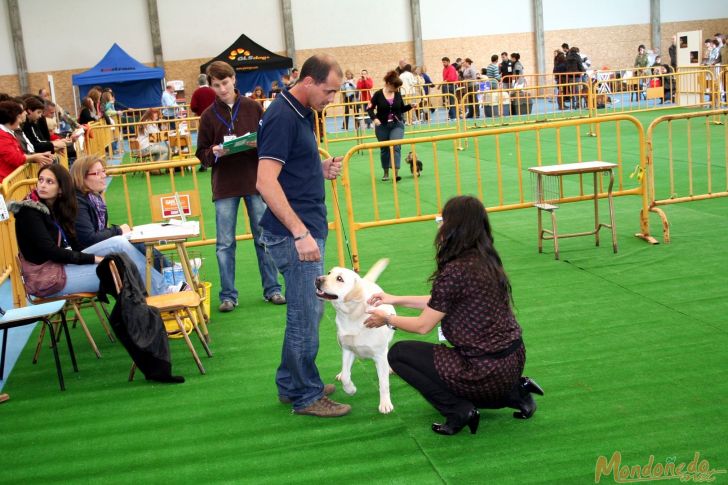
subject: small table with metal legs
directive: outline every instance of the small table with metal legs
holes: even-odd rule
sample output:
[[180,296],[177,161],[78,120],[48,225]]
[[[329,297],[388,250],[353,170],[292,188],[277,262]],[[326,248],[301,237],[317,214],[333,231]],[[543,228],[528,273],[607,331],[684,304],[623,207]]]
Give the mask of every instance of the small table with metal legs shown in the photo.
[[[354,120],[356,141],[357,145],[362,143],[362,139],[365,137],[364,131],[366,122],[370,117],[367,115],[355,115]],[[358,154],[359,151],[355,152]]]
[[[602,227],[610,228],[614,253],[617,253],[617,242],[612,191],[614,183],[614,168],[618,166],[613,163],[598,161],[589,161],[576,163],[530,167],[529,171],[535,174],[535,200],[534,205],[538,211],[538,251],[542,252],[543,239],[553,239],[554,245],[555,259],[559,259],[558,239],[562,238],[595,235],[596,246],[599,246],[599,231]],[[561,176],[576,174],[580,175],[593,173],[594,193],[593,197],[594,205],[594,229],[590,231],[566,234],[558,234],[555,210],[559,208],[556,203],[560,197],[558,191],[548,192],[545,181],[545,177],[554,177],[558,180],[560,188]],[[610,179],[606,195],[609,207],[609,224],[600,223],[598,202],[599,198],[599,174],[609,172]],[[542,211],[547,211],[551,214],[552,230],[544,229],[542,225]]]
[[65,334],[72,364],[74,371],[78,372],[77,364],[66,322],[65,313],[61,311],[66,302],[64,299],[56,301],[1,311],[0,320],[0,329],[3,333],[3,337],[0,354],[0,379],[4,379],[6,349],[8,336],[8,329],[33,324],[39,321],[46,325],[50,333],[51,346],[53,351],[60,389],[65,390],[64,381],[58,351],[57,338],[61,337],[55,333],[50,317],[56,314],[60,315],[61,321],[59,331]]
[[[199,226],[190,228],[183,226],[164,224],[152,224],[141,226],[136,226],[129,237],[130,243],[144,243],[146,248],[146,271],[145,280],[147,291],[151,291],[151,273],[154,261],[153,250],[155,245],[170,243],[175,246],[185,277],[185,281],[190,285],[192,290],[199,292],[200,285],[193,274],[192,267],[185,243],[188,238],[199,236]],[[205,338],[209,340],[209,335],[206,323],[210,316],[204,313],[203,301],[201,301],[196,310],[200,328]]]

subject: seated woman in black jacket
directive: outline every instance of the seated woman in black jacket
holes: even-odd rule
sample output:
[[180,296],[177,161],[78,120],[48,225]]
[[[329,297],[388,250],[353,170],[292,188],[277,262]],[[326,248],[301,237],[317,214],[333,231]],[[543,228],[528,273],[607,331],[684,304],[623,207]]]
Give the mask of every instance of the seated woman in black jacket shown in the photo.
[[[375,92],[368,106],[367,111],[375,126],[375,133],[378,141],[398,140],[404,137],[403,113],[412,109],[415,105],[406,105],[399,91],[403,83],[395,71],[390,71],[384,76],[385,87]],[[402,178],[396,174],[400,167],[401,155],[401,145],[390,146],[380,148],[380,159],[384,173],[381,181],[388,181],[391,162],[391,152],[394,151],[394,167],[395,177],[398,182]]]
[[[34,295],[48,297],[83,292],[97,292],[99,287],[99,280],[96,271],[96,265],[107,255],[113,253],[124,253],[131,258],[141,276],[146,273],[146,259],[122,236],[115,236],[81,250],[75,235],[75,219],[77,207],[75,193],[69,172],[61,165],[54,164],[42,168],[39,173],[37,188],[21,202],[11,202],[7,208],[15,214],[15,226],[18,245],[22,257],[29,263],[40,265],[48,261],[62,264],[66,279],[65,286],[53,294]],[[167,286],[161,274],[153,269],[151,294],[160,294],[178,290],[179,288]]]
[[[105,191],[107,186],[106,167],[104,160],[94,155],[80,158],[71,166],[70,173],[75,189],[78,209],[75,221],[75,230],[80,248],[84,249],[92,245],[116,236],[124,235],[130,232],[131,228],[128,224],[110,225],[107,207],[101,194]],[[158,271],[171,264],[160,252],[154,249],[154,266]],[[132,244],[141,254],[145,254],[145,245],[141,243]]]

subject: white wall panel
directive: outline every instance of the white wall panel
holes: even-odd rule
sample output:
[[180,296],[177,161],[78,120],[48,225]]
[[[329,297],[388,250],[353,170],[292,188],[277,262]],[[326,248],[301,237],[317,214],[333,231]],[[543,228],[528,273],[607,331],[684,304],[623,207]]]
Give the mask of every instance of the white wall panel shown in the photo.
[[153,55],[145,0],[128,0],[121,2],[114,0],[66,0],[62,2],[43,0],[21,0],[19,6],[28,68],[29,72],[38,72],[90,67],[96,64],[116,41],[128,53],[141,62],[153,62]]
[[544,31],[567,29],[573,29],[650,23],[650,0],[602,0],[585,2],[581,0],[543,0]]
[[367,44],[379,44],[412,41],[411,16],[408,0],[374,0],[363,2],[350,2],[338,0],[291,0],[296,49],[308,49]]
[[1,24],[0,33],[0,75],[13,75],[17,72],[10,26],[10,21],[7,10],[7,3],[3,0],[0,4],[0,26]]
[[[661,0],[661,22],[671,22],[710,19],[728,18],[728,1],[722,0],[693,0],[689,1],[681,0]],[[715,32],[706,33],[705,36],[712,36]]]
[[420,0],[422,23],[423,40],[427,40],[500,34],[528,32],[533,31],[532,0],[487,1],[479,0],[458,0],[449,2],[441,0]]
[[276,52],[285,51],[285,41],[280,1],[224,0],[216,0],[209,2],[197,0],[157,0],[163,52],[165,60],[178,60],[214,57],[231,44],[243,33],[256,42],[269,50]]

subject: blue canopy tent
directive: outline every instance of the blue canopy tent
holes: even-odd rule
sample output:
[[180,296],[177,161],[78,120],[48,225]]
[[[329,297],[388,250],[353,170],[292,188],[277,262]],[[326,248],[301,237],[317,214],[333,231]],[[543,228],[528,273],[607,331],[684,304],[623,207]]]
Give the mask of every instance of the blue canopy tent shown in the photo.
[[236,72],[236,87],[242,93],[252,92],[256,86],[261,86],[267,94],[273,81],[280,81],[282,76],[294,65],[291,58],[278,55],[264,48],[243,34],[235,42],[213,59],[200,66],[200,72],[204,74],[208,65],[214,61],[223,61],[231,65]]
[[72,76],[73,85],[78,87],[80,98],[85,97],[89,90],[96,85],[112,88],[119,108],[140,108],[160,106],[163,87],[164,69],[149,67],[139,62],[127,54],[118,44],[114,43],[102,59],[92,68],[87,71]]

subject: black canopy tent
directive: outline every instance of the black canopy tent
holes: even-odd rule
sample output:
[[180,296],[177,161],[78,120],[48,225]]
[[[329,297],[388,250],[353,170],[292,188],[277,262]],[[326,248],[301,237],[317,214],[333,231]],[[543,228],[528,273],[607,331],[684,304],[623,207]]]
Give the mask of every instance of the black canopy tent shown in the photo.
[[270,89],[271,83],[276,80],[280,82],[281,77],[294,65],[291,58],[278,55],[264,48],[243,34],[235,42],[213,59],[200,66],[200,72],[204,74],[208,65],[214,61],[223,61],[231,65],[236,72],[237,89],[242,93],[251,92],[257,86],[262,86],[266,94]]

